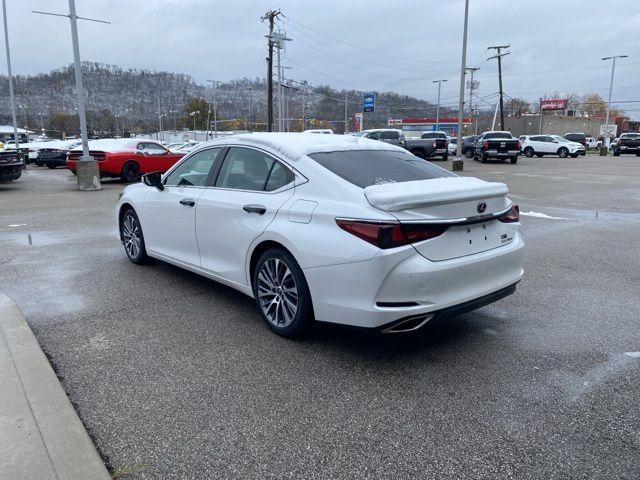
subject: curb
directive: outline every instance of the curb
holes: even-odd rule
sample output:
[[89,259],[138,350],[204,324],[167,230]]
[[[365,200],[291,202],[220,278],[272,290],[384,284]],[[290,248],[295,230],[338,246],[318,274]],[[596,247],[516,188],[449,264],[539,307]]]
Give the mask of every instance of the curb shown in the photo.
[[110,476],[82,423],[66,395],[58,379],[18,306],[6,295],[0,294],[0,386],[0,453],[0,478],[28,480],[68,479],[73,480],[111,480]]

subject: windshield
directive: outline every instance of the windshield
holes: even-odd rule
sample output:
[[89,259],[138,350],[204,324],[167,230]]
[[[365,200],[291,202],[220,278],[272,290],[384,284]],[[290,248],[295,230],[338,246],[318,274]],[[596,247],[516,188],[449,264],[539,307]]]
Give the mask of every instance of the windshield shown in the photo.
[[636,140],[640,139],[640,134],[624,134],[624,135],[620,137],[624,139],[629,139]]
[[494,132],[492,133],[488,133],[484,135],[484,139],[513,139],[512,135],[508,132]]
[[433,133],[424,133],[421,138],[423,139],[427,139],[440,138],[446,139],[446,134],[441,132],[435,132]]
[[312,154],[308,156],[338,176],[359,187],[364,188],[371,185],[457,176],[450,172],[413,155],[408,152],[386,150],[352,150]]

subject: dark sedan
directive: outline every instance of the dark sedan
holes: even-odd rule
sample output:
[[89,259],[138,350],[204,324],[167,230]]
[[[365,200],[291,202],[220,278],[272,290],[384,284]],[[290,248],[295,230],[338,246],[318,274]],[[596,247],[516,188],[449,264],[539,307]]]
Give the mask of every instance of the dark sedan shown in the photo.
[[18,179],[21,175],[23,167],[23,163],[18,154],[14,152],[0,151],[0,184]]

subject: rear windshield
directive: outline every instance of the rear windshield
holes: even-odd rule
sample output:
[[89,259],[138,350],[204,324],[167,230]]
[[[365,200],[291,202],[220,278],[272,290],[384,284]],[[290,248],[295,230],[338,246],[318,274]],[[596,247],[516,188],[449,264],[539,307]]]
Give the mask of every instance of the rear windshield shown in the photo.
[[564,135],[564,138],[574,141],[576,140],[581,141],[586,141],[586,137],[584,134],[574,133],[572,134],[568,134]]
[[456,176],[454,174],[415,156],[408,152],[396,151],[362,150],[352,150],[350,151],[343,151],[311,154],[310,157],[321,165],[340,177],[357,186],[363,188],[371,185]]
[[513,138],[511,134],[507,132],[496,132],[492,133],[488,133],[484,135],[484,139],[511,139]]
[[441,138],[446,139],[446,134],[441,132],[437,132],[433,133],[424,133],[421,138],[424,139]]

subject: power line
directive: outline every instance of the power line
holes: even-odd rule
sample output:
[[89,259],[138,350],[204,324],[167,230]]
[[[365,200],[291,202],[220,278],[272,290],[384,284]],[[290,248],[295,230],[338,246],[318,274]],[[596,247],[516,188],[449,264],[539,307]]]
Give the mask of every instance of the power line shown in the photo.
[[290,28],[299,35],[305,36],[314,41],[319,43],[324,46],[342,54],[346,56],[351,57],[366,63],[368,65],[377,65],[389,69],[406,71],[420,73],[440,73],[442,72],[431,72],[414,68],[409,68],[398,66],[391,66],[387,64],[376,62],[369,58],[365,58],[335,47],[317,38],[294,26],[290,25]]
[[288,21],[326,37],[338,42],[369,53],[372,53],[378,56],[382,56],[408,62],[432,64],[455,64],[455,61],[430,61],[409,59],[392,55],[362,47],[330,35],[301,23],[287,16]]

